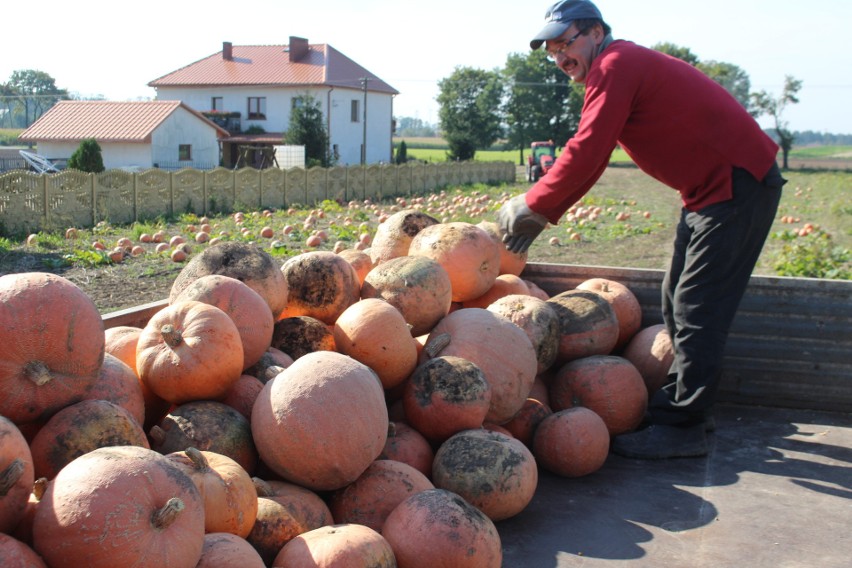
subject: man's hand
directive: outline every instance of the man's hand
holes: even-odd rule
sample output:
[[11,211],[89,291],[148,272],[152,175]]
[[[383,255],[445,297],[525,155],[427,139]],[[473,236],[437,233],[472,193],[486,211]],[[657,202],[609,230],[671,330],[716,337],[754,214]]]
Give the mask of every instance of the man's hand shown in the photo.
[[503,205],[499,211],[497,221],[503,233],[503,241],[506,245],[508,250],[515,253],[521,253],[526,252],[532,243],[544,229],[549,221],[544,216],[534,212],[527,206],[524,193],[512,198]]

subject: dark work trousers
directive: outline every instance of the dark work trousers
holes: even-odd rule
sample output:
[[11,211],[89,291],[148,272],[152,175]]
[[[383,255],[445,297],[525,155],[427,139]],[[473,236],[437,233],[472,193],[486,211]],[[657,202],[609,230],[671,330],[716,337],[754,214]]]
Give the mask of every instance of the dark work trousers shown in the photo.
[[714,403],[720,380],[723,354],[729,330],[774,219],[781,196],[781,188],[785,182],[775,165],[761,183],[743,169],[734,168],[732,174],[733,196],[731,200],[711,205],[695,212],[684,209],[677,227],[672,262],[662,285],[662,304],[664,321],[672,338],[675,355],[666,385],[653,396],[649,404],[650,422],[659,424],[690,425],[703,421],[708,410]]

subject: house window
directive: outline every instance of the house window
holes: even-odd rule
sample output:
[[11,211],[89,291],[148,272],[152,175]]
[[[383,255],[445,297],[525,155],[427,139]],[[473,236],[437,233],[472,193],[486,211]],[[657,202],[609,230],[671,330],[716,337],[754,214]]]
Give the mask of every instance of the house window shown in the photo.
[[223,97],[212,97],[211,102],[211,110],[216,111],[224,111],[223,101]]
[[360,100],[354,98],[351,102],[351,122],[356,123],[360,122],[361,113],[360,112]]
[[180,144],[178,150],[179,150],[179,154],[178,161],[191,161],[192,159],[191,144]]
[[261,120],[266,120],[266,97],[248,97],[248,119]]

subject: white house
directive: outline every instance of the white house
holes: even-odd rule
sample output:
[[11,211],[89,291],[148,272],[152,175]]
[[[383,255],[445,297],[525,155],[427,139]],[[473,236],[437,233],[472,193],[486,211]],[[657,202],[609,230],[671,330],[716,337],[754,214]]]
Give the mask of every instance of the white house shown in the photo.
[[[238,163],[238,145],[258,144],[263,145],[279,145],[289,123],[291,110],[308,96],[318,100],[325,118],[331,153],[340,165],[387,162],[392,160],[393,98],[399,92],[328,44],[309,44],[307,39],[290,36],[288,45],[256,46],[237,46],[225,41],[221,51],[152,81],[147,85],[157,90],[157,100],[178,100],[214,119],[230,131],[232,137],[223,141],[223,161],[226,166]],[[261,127],[263,135],[245,133],[252,126]]]
[[180,101],[148,101],[126,102],[98,101],[60,101],[21,134],[19,140],[37,145],[38,154],[51,160],[68,160],[84,139],[94,138],[101,147],[105,169],[130,168],[148,169],[153,167],[210,169],[220,164],[220,139],[229,136],[227,131]]

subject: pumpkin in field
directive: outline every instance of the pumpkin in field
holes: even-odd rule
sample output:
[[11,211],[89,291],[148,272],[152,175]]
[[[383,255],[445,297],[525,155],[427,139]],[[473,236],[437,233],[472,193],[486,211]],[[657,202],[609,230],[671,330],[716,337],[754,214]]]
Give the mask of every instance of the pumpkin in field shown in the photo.
[[34,483],[34,471],[33,460],[29,446],[23,435],[14,423],[0,415],[0,533],[10,533],[22,518]]
[[513,295],[529,295],[529,289],[525,282],[517,276],[509,274],[505,274],[497,277],[494,283],[484,295],[462,303],[462,307],[466,308],[471,307],[486,308],[494,302],[506,296]]
[[406,383],[402,401],[407,422],[430,441],[442,442],[461,430],[481,427],[490,408],[492,395],[492,388],[481,370],[473,362],[454,356],[440,356],[427,360],[418,367]]
[[329,501],[333,517],[337,523],[354,523],[364,525],[381,532],[385,519],[395,507],[412,494],[435,487],[426,476],[408,464],[391,460],[380,459],[375,461],[352,483],[334,492]]
[[335,322],[333,334],[338,351],[370,367],[378,376],[385,389],[393,388],[409,377],[417,364],[417,348],[402,314],[394,307],[383,300],[367,298],[355,303],[344,311]]
[[285,262],[281,268],[288,285],[289,294],[287,309],[278,315],[278,319],[297,316],[307,316],[315,318],[331,326],[342,312],[360,299],[360,281],[356,272],[350,263],[340,256],[330,251],[312,251],[292,257]]
[[560,340],[557,362],[562,363],[588,356],[609,354],[617,342],[619,330],[616,315],[610,303],[597,293],[583,290],[569,290],[546,300],[558,315]]
[[35,551],[26,544],[6,534],[0,533],[0,561],[4,567],[15,568],[48,568],[44,562]]
[[553,412],[547,404],[535,398],[528,398],[519,412],[508,422],[502,425],[512,436],[520,441],[529,448],[532,448],[534,436],[537,429],[543,420],[552,414]]
[[227,456],[213,452],[203,452],[192,446],[183,451],[167,454],[166,457],[182,471],[189,476],[200,492],[204,503],[205,532],[226,532],[245,538],[251,530],[257,514],[257,493],[251,477],[239,464]]
[[606,460],[609,450],[610,434],[602,418],[596,412],[584,407],[573,407],[551,414],[540,423],[536,431],[533,444],[533,453],[538,463],[543,469],[564,477],[579,477],[593,473],[602,467]]
[[382,386],[374,372],[360,362],[335,352],[316,352],[305,355],[267,384],[258,396],[252,411],[251,430],[262,460],[273,471],[284,479],[313,490],[334,490],[353,482],[382,451],[387,437],[388,417]]
[[500,568],[502,564],[502,546],[499,534],[492,520],[460,496],[450,491],[436,488],[423,491],[409,497],[388,515],[381,533],[392,547],[399,568],[417,568],[429,566],[463,566],[467,568]]
[[449,274],[436,260],[419,256],[401,256],[385,262],[372,270],[365,278],[361,292],[362,298],[381,298],[399,310],[408,324],[412,326],[411,333],[415,337],[429,332],[435,324],[449,312],[452,300],[452,287]]
[[149,443],[142,427],[125,408],[104,400],[85,400],[69,406],[56,413],[38,432],[31,443],[31,447],[36,477],[54,478],[61,469],[76,458],[97,448],[109,446],[137,446],[149,449]]
[[355,270],[360,284],[362,285],[366,276],[375,266],[369,254],[363,251],[354,249],[345,249],[337,253],[337,254],[349,262]]
[[472,429],[457,433],[441,444],[436,453],[433,465],[432,481],[436,487],[454,492],[479,509],[494,521],[506,519],[520,513],[531,501],[538,483],[538,470],[533,454],[522,442],[508,435],[484,429]]
[[598,293],[611,304],[615,313],[619,328],[618,337],[613,350],[617,351],[623,348],[642,326],[642,309],[636,296],[627,286],[620,282],[604,278],[590,278],[577,285],[576,289],[590,291]]
[[4,394],[0,399],[0,414],[18,424],[47,418],[60,409],[83,398],[85,392],[97,379],[104,355],[104,324],[94,302],[77,286],[65,278],[47,273],[30,272],[0,276],[0,390]]
[[343,523],[319,528],[299,535],[287,543],[278,554],[272,564],[272,568],[284,568],[302,566],[316,568],[396,568],[397,564],[392,550],[388,542],[376,531],[363,525]]
[[93,568],[111,568],[117,566],[195,566],[201,556],[204,537],[204,511],[202,498],[192,481],[165,457],[151,450],[131,445],[96,449],[77,458],[62,469],[47,489],[37,508],[33,524],[34,548],[52,568],[85,566]]
[[415,209],[405,209],[392,214],[382,223],[378,227],[370,251],[370,255],[375,266],[397,257],[407,256],[412,239],[425,227],[438,224],[438,220],[423,212]]
[[478,308],[466,308],[453,312],[440,321],[431,332],[423,351],[428,357],[453,356],[471,361],[482,371],[492,390],[490,407],[485,421],[499,424],[508,421],[522,406],[533,384],[538,364],[532,343],[522,329],[510,321],[490,311]]
[[309,353],[320,351],[335,351],[336,347],[333,332],[325,323],[313,317],[307,316],[295,316],[281,319],[275,323],[272,341],[272,346],[290,357],[294,361]]
[[223,242],[205,249],[191,259],[183,268],[175,279],[169,294],[169,301],[173,300],[187,287],[199,277],[211,274],[227,276],[241,281],[257,292],[266,302],[272,314],[277,317],[287,306],[288,298],[287,283],[278,265],[271,255],[254,244],[239,242]]
[[195,568],[220,568],[226,566],[238,566],[242,568],[265,568],[265,563],[255,549],[244,539],[229,533],[218,532],[205,534],[201,557]]
[[145,422],[145,402],[142,384],[131,367],[113,355],[105,353],[104,360],[97,381],[88,388],[84,397],[85,400],[106,400],[126,409],[141,427]]
[[274,319],[272,312],[266,309],[268,305],[258,293],[243,282],[231,277],[220,275],[206,275],[198,278],[177,295],[170,303],[176,303],[188,300],[198,301],[215,306],[225,312],[235,324],[241,338],[244,358],[243,370],[256,364],[270,346],[273,332]]
[[509,295],[498,299],[487,307],[488,310],[508,319],[521,328],[527,335],[535,350],[538,365],[536,373],[541,373],[551,367],[555,362],[558,355],[560,336],[559,319],[555,310],[547,302],[529,295]]
[[598,414],[604,421],[610,434],[614,436],[632,431],[642,422],[648,403],[648,393],[639,371],[626,359],[616,356],[597,355],[574,360],[560,368],[550,385],[549,396],[553,411],[558,411],[577,406],[586,407]]
[[167,306],[152,316],[141,333],[137,345],[137,370],[140,378],[157,396],[174,404],[180,404],[188,401],[221,398],[240,377],[244,362],[242,342],[238,329],[231,318],[222,310],[212,305],[189,300]]
[[502,233],[498,224],[491,221],[481,221],[477,226],[485,230],[497,245],[500,252],[500,266],[499,273],[502,274],[520,275],[527,263],[528,252],[516,253],[509,251],[502,239]]
[[674,353],[670,335],[664,324],[656,324],[645,328],[636,333],[624,349],[621,355],[632,363],[640,373],[650,396],[669,382],[668,375],[674,359]]
[[434,456],[434,452],[428,440],[415,429],[403,422],[394,421],[389,423],[388,434],[385,446],[377,459],[393,460],[408,464],[422,473],[427,477],[431,477],[431,469]]
[[483,295],[493,284],[499,274],[500,258],[498,246],[486,232],[473,224],[462,222],[451,222],[426,227],[416,235],[412,241],[408,254],[412,256],[425,256],[438,262],[449,274],[452,290],[452,300],[458,302],[468,301]]

